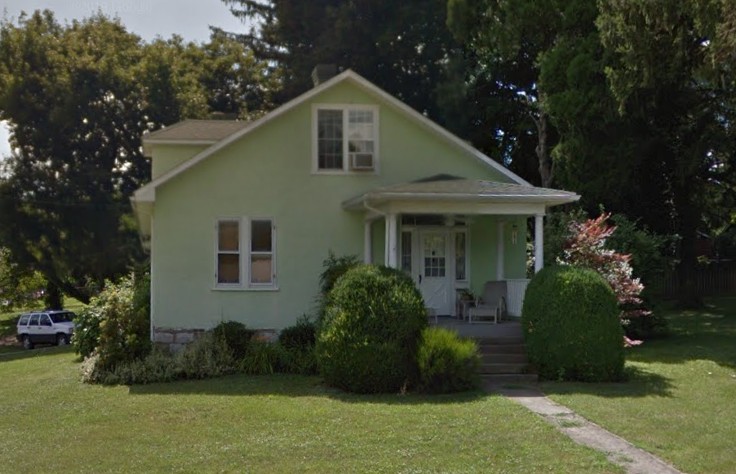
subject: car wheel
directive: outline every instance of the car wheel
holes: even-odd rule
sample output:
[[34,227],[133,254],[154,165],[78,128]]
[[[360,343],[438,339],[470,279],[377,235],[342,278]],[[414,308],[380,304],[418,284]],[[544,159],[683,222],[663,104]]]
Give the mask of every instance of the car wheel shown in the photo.
[[22,339],[23,348],[29,350],[34,348],[34,346],[29,335],[24,335]]
[[57,337],[57,346],[64,346],[68,344],[69,343],[69,339],[67,335],[63,334],[58,334]]

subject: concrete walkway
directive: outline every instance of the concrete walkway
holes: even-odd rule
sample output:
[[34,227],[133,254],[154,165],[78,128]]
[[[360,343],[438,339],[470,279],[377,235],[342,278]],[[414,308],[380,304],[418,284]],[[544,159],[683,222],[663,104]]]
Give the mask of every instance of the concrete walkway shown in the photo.
[[551,400],[538,390],[531,388],[506,388],[495,386],[488,386],[486,390],[501,394],[522,405],[543,418],[562,432],[578,443],[603,452],[611,462],[623,467],[627,473],[636,474],[681,474],[683,473],[656,456],[634,446],[629,442],[582,417],[566,407],[556,403]]

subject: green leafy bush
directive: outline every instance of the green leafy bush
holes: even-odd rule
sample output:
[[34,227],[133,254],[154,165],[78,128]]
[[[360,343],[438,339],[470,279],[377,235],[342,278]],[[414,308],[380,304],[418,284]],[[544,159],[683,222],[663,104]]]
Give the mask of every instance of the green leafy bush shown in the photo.
[[180,375],[176,362],[168,351],[160,349],[153,349],[151,353],[142,359],[121,362],[111,369],[100,368],[99,355],[96,354],[84,360],[82,364],[82,381],[89,383],[96,383],[106,385],[115,385],[124,384],[129,385],[168,382],[178,379]]
[[317,340],[316,351],[320,371],[328,384],[350,391],[361,393],[376,392],[395,392],[417,380],[416,352],[422,329],[427,325],[426,312],[422,298],[410,277],[398,270],[370,265],[360,265],[349,270],[338,280],[329,295],[329,301]]
[[99,342],[100,330],[100,324],[103,319],[102,312],[97,308],[92,306],[88,306],[81,311],[75,319],[75,327],[71,342],[76,353],[85,358],[91,355],[97,347]]
[[331,251],[329,251],[328,258],[323,261],[323,270],[320,276],[320,293],[317,299],[317,306],[318,322],[320,322],[324,316],[329,300],[329,295],[332,289],[339,278],[352,268],[356,267],[360,264],[360,260],[355,255],[351,255],[338,257]]
[[[122,278],[118,283],[106,282],[105,287],[99,295],[92,299],[80,326],[80,334],[75,345],[80,355],[90,354],[89,350],[96,336],[94,351],[99,355],[99,363],[103,368],[112,369],[120,362],[141,359],[151,351],[150,330],[150,313],[147,305],[142,303],[144,297],[137,296],[138,292],[145,291],[146,283],[137,283],[136,278],[132,275]],[[95,327],[96,321],[99,321],[99,327]]]
[[204,334],[177,353],[174,358],[180,378],[191,379],[206,379],[236,372],[236,361],[226,339],[210,331]]
[[244,358],[240,362],[239,370],[244,373],[254,375],[269,375],[281,371],[283,357],[283,349],[280,345],[259,340],[253,340],[249,346]]
[[284,372],[308,375],[316,374],[318,371],[315,353],[316,335],[316,325],[305,315],[298,319],[296,324],[283,329],[279,335],[279,344],[283,350],[282,351],[281,367]]
[[623,374],[624,360],[623,334],[616,297],[607,282],[596,271],[568,266],[545,267],[530,282],[526,292],[522,312],[522,322],[528,354],[531,362],[538,370],[541,377],[548,379],[575,380],[596,382],[621,380]]
[[469,390],[477,388],[479,383],[479,377],[478,372],[480,361],[477,344],[472,340],[460,338],[455,332],[446,329],[433,327],[423,329],[417,357],[419,372],[419,390],[429,393],[448,393]]
[[220,322],[216,327],[212,329],[212,334],[216,337],[224,340],[227,346],[232,352],[233,357],[237,359],[242,359],[246,354],[249,345],[255,333],[253,329],[248,329],[245,325],[239,322],[231,321]]
[[305,315],[298,319],[295,325],[282,329],[279,335],[279,342],[285,349],[305,349],[314,346],[316,341],[316,325]]

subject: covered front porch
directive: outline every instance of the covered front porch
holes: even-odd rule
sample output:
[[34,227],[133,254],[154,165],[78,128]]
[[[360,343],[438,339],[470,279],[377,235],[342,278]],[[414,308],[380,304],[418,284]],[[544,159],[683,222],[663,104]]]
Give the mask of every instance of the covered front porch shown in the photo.
[[[364,213],[363,259],[367,263],[380,263],[403,270],[411,275],[423,295],[427,309],[439,316],[449,316],[459,319],[466,315],[467,300],[482,294],[484,282],[506,280],[508,316],[519,317],[528,280],[527,261],[527,240],[532,242],[533,270],[538,271],[543,267],[543,219],[548,206],[574,201],[579,197],[572,193],[523,185],[464,179],[447,176],[436,176],[423,180],[374,190],[343,203],[346,210]],[[531,227],[533,238],[526,238]]]

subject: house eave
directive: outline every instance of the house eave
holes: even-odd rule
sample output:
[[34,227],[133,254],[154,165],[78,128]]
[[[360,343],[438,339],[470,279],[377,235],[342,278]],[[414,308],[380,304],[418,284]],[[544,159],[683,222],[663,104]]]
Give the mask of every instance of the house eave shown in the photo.
[[565,193],[546,195],[523,195],[501,194],[468,194],[424,193],[401,193],[381,192],[379,193],[368,193],[343,202],[343,209],[352,211],[364,210],[367,206],[382,205],[393,202],[444,202],[478,204],[511,204],[515,203],[524,204],[542,204],[546,206],[553,206],[579,201],[580,195]]

